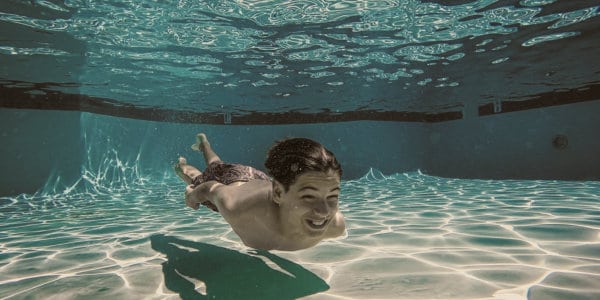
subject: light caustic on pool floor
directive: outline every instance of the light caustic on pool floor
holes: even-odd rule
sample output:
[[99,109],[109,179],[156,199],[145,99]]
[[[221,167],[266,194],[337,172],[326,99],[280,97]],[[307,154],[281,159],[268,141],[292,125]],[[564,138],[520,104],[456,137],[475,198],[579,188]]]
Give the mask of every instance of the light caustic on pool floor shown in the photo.
[[198,212],[184,208],[181,184],[155,185],[113,194],[83,194],[63,195],[59,202],[49,196],[32,199],[2,199],[0,242],[0,298],[62,298],[109,297],[120,299],[145,298],[161,299],[194,296],[233,298],[242,296],[281,299],[303,297],[322,299],[522,299],[600,299],[600,220],[600,182],[508,181],[452,180],[413,174],[368,178],[344,183],[341,208],[347,218],[348,236],[303,251],[262,253],[245,248],[217,214],[207,211]]

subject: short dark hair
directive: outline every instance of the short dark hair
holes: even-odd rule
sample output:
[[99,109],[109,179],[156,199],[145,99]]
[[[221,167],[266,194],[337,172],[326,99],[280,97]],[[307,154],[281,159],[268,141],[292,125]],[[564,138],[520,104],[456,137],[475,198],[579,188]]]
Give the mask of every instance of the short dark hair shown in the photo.
[[325,172],[330,171],[336,172],[341,178],[342,174],[342,169],[334,154],[319,143],[313,140],[306,138],[290,138],[278,141],[272,146],[268,152],[265,166],[269,173],[273,178],[284,186],[286,193],[290,186],[296,181],[297,177],[306,172],[313,171]]

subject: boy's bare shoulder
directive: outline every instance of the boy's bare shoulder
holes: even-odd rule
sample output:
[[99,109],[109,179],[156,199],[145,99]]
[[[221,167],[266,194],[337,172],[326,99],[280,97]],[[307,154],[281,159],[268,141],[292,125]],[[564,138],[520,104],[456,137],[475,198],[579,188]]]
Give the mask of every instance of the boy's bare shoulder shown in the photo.
[[346,228],[345,221],[344,217],[342,213],[338,211],[335,216],[331,225],[327,233],[327,238],[333,238],[341,236],[345,234],[346,232]]
[[244,211],[253,208],[263,206],[270,204],[270,197],[272,189],[272,184],[270,181],[262,180],[253,180],[240,185],[222,185],[218,187],[218,191],[219,197],[228,210],[232,212],[237,211]]

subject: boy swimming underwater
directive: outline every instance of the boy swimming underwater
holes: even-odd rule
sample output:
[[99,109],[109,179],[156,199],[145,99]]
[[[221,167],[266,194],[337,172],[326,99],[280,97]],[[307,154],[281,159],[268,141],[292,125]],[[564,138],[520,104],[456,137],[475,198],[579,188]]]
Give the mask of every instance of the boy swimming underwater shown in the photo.
[[202,204],[220,213],[245,244],[250,247],[263,250],[278,250],[291,251],[309,248],[318,244],[321,240],[341,236],[346,231],[344,218],[338,207],[342,170],[334,155],[319,143],[305,138],[294,138],[276,142],[269,151],[265,165],[272,179],[263,172],[248,166],[223,162],[213,150],[205,135],[201,133],[197,135],[197,142],[192,148],[203,152],[207,167],[204,173],[187,163],[186,159],[181,157],[175,167],[176,172],[188,185],[185,193],[186,205],[196,210]]

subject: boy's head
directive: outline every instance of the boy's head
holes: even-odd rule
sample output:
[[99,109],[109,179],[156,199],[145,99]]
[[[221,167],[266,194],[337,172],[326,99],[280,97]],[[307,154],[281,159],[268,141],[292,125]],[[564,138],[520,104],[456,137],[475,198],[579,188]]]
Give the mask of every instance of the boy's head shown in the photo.
[[265,162],[265,166],[271,176],[284,187],[286,192],[299,176],[310,171],[327,173],[331,172],[336,173],[341,179],[342,173],[342,169],[333,153],[328,150],[318,142],[305,138],[290,138],[275,143],[269,151]]

